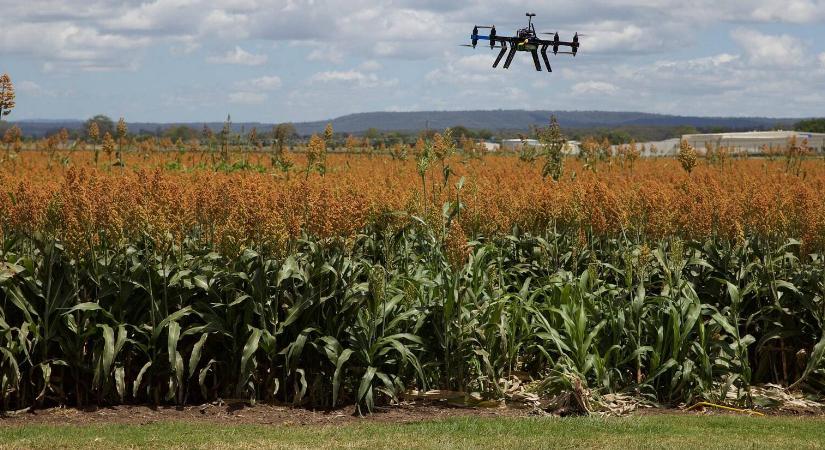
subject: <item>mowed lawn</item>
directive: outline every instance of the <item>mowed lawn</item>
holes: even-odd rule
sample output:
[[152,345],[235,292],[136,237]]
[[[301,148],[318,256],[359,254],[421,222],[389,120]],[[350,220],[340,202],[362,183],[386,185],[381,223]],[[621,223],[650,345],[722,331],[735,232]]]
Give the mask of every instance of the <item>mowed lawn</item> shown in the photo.
[[621,448],[825,448],[825,419],[805,417],[750,417],[728,416],[650,415],[637,417],[613,418],[481,418],[465,417],[436,421],[409,423],[383,423],[369,420],[341,425],[225,425],[196,422],[162,422],[145,425],[100,424],[80,426],[0,424],[0,448],[274,448],[389,448]]

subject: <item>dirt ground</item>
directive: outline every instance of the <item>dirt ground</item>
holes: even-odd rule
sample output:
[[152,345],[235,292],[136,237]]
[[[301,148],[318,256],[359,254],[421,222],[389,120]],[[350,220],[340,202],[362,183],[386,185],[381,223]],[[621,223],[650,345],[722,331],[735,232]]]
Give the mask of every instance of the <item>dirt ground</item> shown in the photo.
[[[264,425],[339,425],[357,422],[370,421],[380,423],[411,423],[459,417],[527,417],[537,413],[528,408],[509,407],[495,408],[471,408],[450,406],[444,403],[419,401],[379,408],[371,415],[359,417],[352,406],[326,411],[316,411],[288,406],[260,404],[251,406],[242,402],[181,407],[165,406],[156,407],[133,405],[126,405],[85,409],[59,407],[12,413],[0,413],[0,426],[36,425],[74,425],[107,424],[145,425],[160,422],[190,422],[229,425],[259,424]],[[707,408],[691,411],[672,408],[640,408],[630,414],[643,416],[664,414],[685,415],[739,415],[729,411]],[[822,412],[817,413],[771,410],[762,414],[774,416],[823,416]]]
[[175,421],[217,423],[224,425],[240,424],[285,425],[335,425],[367,420],[382,423],[407,423],[466,416],[481,417],[517,417],[530,415],[530,410],[511,408],[460,408],[430,403],[409,403],[396,406],[380,408],[372,415],[365,417],[355,415],[353,406],[329,411],[315,411],[287,406],[263,405],[249,406],[243,403],[228,403],[230,404],[177,407],[123,406],[104,407],[82,410],[74,408],[51,408],[0,415],[0,426],[44,424],[49,425],[128,424],[144,425],[164,421]]

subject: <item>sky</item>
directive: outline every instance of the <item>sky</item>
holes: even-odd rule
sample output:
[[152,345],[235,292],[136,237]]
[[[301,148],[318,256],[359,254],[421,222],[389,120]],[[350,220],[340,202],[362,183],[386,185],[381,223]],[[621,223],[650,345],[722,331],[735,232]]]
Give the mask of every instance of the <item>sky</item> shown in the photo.
[[[82,119],[101,113],[135,122],[188,122],[221,121],[230,113],[234,121],[275,122],[321,120],[356,112],[487,109],[534,109],[636,111],[686,115],[794,117],[825,116],[825,0],[637,0],[557,1],[325,0],[0,0],[0,72],[8,72],[16,86],[17,106],[8,119]],[[529,54],[520,53],[508,71],[491,67],[497,52],[481,46],[475,49],[458,46],[468,42],[473,25],[496,25],[499,35],[509,34],[526,25],[526,11],[537,13],[534,22],[538,32],[560,32],[563,39],[577,32],[585,34],[578,57],[550,55],[554,73],[536,72]]]

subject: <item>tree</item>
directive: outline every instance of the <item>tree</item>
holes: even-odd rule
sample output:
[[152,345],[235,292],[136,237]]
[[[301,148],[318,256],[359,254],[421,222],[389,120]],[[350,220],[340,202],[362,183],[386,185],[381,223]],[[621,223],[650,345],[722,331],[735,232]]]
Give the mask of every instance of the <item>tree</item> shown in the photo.
[[381,136],[380,131],[375,128],[368,128],[365,133],[364,136],[366,140],[365,142],[367,146],[372,146]]
[[494,134],[489,130],[486,129],[476,130],[475,134],[478,139],[485,140],[491,140]]
[[451,128],[454,138],[461,140],[461,138],[473,138],[474,134],[470,130],[463,126],[459,125]]
[[3,73],[0,77],[0,121],[5,116],[9,115],[15,106],[15,95],[13,83],[7,73]]
[[99,135],[99,136],[108,133],[112,135],[116,133],[115,129],[115,125],[113,121],[108,117],[104,115],[97,115],[85,121],[84,129],[90,130],[91,123],[96,123]]
[[[197,131],[194,129],[185,125],[181,125],[177,126],[173,126],[165,130],[162,134],[162,136],[167,137],[175,141],[179,139],[186,140],[190,140],[197,137]],[[211,129],[205,128],[207,130],[211,133]]]
[[812,119],[804,120],[797,122],[794,126],[794,130],[815,133],[825,133],[825,118],[818,118],[816,119]]

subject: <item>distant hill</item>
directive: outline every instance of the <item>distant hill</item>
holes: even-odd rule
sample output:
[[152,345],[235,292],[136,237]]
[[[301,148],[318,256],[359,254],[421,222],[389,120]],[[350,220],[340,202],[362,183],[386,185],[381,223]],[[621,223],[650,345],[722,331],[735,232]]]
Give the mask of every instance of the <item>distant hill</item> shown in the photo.
[[[759,130],[780,127],[790,127],[801,119],[750,117],[708,117],[680,116],[631,112],[575,111],[486,110],[482,111],[375,112],[352,114],[329,120],[294,123],[299,134],[304,135],[322,132],[327,123],[332,123],[336,132],[358,134],[368,130],[414,132],[427,128],[434,129],[462,126],[472,130],[486,129],[495,132],[510,131],[526,131],[533,127],[547,124],[551,115],[556,115],[562,127],[568,129],[585,129],[631,127],[671,127],[686,126],[704,129],[719,128],[734,130]],[[41,136],[55,132],[62,128],[78,131],[84,125],[82,120],[26,120],[16,122],[27,136]],[[129,123],[129,130],[134,133],[141,132],[154,133],[178,125],[186,125],[200,130],[205,123],[196,123]],[[272,123],[233,123],[234,131],[248,130],[255,127],[261,132],[270,130]],[[222,122],[214,122],[205,124],[214,130],[222,129]]]
[[[469,129],[485,129],[493,131],[527,131],[533,126],[545,126],[552,115],[556,115],[562,127],[579,129],[624,127],[633,126],[692,126],[698,128],[718,127],[732,129],[761,129],[792,125],[800,119],[713,117],[700,117],[678,116],[629,112],[579,111],[488,110],[490,111],[437,111],[415,112],[380,112],[353,114],[337,118],[330,121],[336,131],[346,133],[358,133],[373,128],[383,131],[418,131],[426,128],[437,129],[459,126],[463,126]],[[322,131],[327,121],[296,123],[299,133],[306,134]]]

